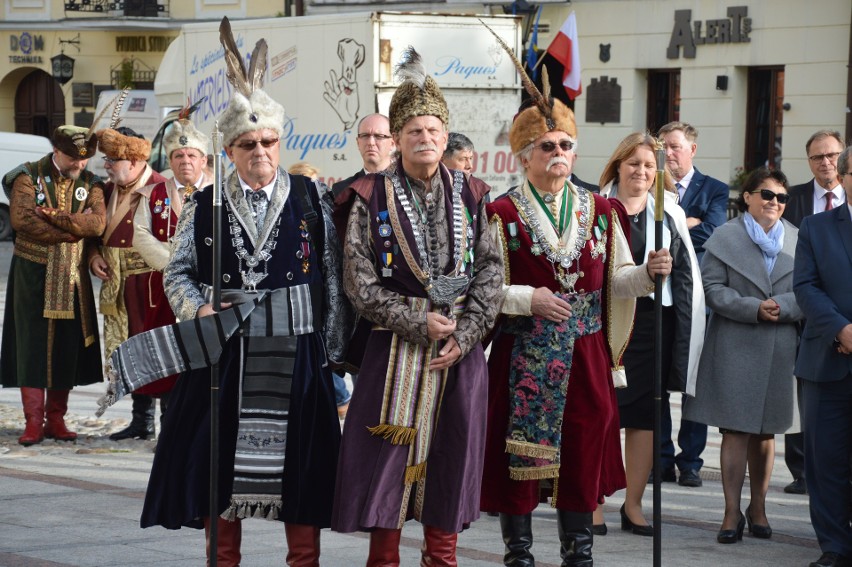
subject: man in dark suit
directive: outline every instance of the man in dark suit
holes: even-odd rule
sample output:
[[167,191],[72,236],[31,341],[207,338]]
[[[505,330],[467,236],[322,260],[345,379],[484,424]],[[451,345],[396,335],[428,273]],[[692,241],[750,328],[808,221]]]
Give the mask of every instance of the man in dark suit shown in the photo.
[[[844,147],[842,136],[838,131],[828,130],[819,130],[810,137],[806,144],[806,152],[808,163],[814,177],[809,181],[791,188],[789,201],[782,217],[798,227],[804,218],[818,212],[830,209],[846,201],[845,195],[837,173],[837,160]],[[785,492],[793,494],[807,494],[807,488],[805,480],[804,433],[785,434],[785,462],[793,477],[793,481],[784,488]],[[798,385],[799,398],[801,407],[801,381]]]
[[[676,182],[680,205],[686,215],[691,240],[699,261],[703,256],[703,246],[716,227],[726,222],[729,191],[727,184],[702,173],[694,167],[693,162],[697,148],[697,130],[686,122],[671,122],[662,127],[658,134],[665,147],[667,167]],[[677,480],[681,486],[698,487],[703,484],[698,472],[703,464],[701,455],[706,445],[707,425],[681,419],[677,442],[681,451],[676,457],[671,439],[671,417],[669,411],[664,411],[661,435],[662,447],[663,481],[675,481],[675,464],[681,475]]]
[[391,156],[395,147],[389,128],[389,122],[387,117],[381,114],[370,114],[361,119],[358,125],[357,143],[363,162],[363,168],[350,177],[333,184],[331,192],[335,197],[356,180],[368,173],[374,173],[385,170],[390,164]]
[[[806,480],[810,497],[811,520],[823,554],[809,567],[852,567],[852,514],[850,510],[852,439],[852,296],[849,285],[852,274],[852,214],[847,204],[824,213],[807,217],[802,221],[796,252],[794,274],[794,293],[806,319],[794,373],[802,379],[803,391]],[[852,156],[852,147],[846,147],[839,156],[837,168],[847,199],[852,195],[852,174],[849,169]]]

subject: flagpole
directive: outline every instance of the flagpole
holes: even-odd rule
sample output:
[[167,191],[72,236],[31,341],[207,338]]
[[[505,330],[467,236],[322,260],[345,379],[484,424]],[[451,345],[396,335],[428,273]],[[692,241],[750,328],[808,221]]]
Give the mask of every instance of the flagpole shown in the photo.
[[[219,365],[217,361],[211,366],[210,385],[210,472],[209,510],[210,516],[210,551],[208,557],[210,567],[217,567],[218,537],[218,515],[219,457]],[[212,237],[212,303],[215,312],[219,312],[221,305],[221,247],[222,167],[221,153],[222,145],[222,134],[216,120],[212,134],[213,156],[213,179],[212,194],[213,200]]]
[[[661,567],[661,452],[660,448],[661,436],[662,410],[662,296],[663,275],[658,273],[655,277],[654,308],[655,321],[654,326],[655,335],[654,344],[654,390],[653,471],[653,567]],[[655,237],[654,248],[657,252],[662,248],[663,242],[665,155],[665,151],[658,141],[656,153],[657,170],[655,180]]]

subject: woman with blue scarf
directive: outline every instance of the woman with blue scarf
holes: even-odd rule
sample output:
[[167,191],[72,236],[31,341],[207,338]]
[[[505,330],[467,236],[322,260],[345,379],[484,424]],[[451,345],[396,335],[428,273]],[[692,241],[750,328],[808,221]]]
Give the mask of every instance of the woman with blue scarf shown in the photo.
[[[783,172],[758,169],[745,182],[738,203],[742,215],[717,228],[705,244],[705,253],[701,267],[707,305],[711,310],[704,347],[700,361],[694,398],[687,398],[683,415],[687,419],[719,427],[723,436],[720,458],[726,512],[716,541],[727,545],[741,540],[746,524],[752,537],[771,538],[772,531],[766,516],[765,502],[774,460],[774,435],[784,433],[794,426],[795,382],[793,373],[796,351],[798,322],[804,317],[793,295],[793,267],[798,230],[782,218],[790,187]],[[747,467],[749,472],[751,496],[744,515],[741,509],[741,494]]]

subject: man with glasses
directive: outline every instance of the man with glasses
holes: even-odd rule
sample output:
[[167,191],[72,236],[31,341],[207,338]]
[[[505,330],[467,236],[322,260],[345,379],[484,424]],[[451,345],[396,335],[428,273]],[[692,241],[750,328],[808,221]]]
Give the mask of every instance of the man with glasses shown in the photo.
[[[818,130],[806,142],[806,152],[809,167],[813,174],[813,179],[791,188],[789,201],[782,217],[800,228],[803,219],[813,214],[829,210],[845,203],[846,199],[837,169],[838,157],[844,148],[842,136],[837,130]],[[807,494],[807,485],[805,477],[804,432],[785,435],[785,462],[793,478],[792,482],[785,486],[784,491],[791,494]],[[801,406],[801,381],[797,381],[798,398]]]
[[[327,206],[319,197],[317,184],[306,177],[288,174],[279,164],[285,109],[262,90],[263,73],[246,72],[226,18],[219,29],[234,93],[219,121],[225,151],[235,166],[222,185],[221,234],[213,233],[214,193],[212,187],[194,193],[183,208],[174,237],[173,255],[164,271],[164,289],[177,318],[203,330],[205,348],[196,345],[194,365],[176,383],[157,448],[141,520],[142,526],[210,528],[217,521],[219,566],[234,567],[240,565],[242,520],[254,517],[283,521],[288,550],[285,563],[294,566],[319,565],[320,529],[330,525],[340,431],[330,372],[342,359],[351,331],[351,312],[342,291],[340,243]],[[220,395],[219,474],[219,510],[209,510],[210,372],[207,351],[222,344],[218,363]],[[247,319],[234,334],[217,343],[216,337],[235,314],[247,312]],[[213,239],[221,241],[220,273],[213,274]],[[222,284],[222,305],[212,304],[213,277]],[[261,60],[267,43],[260,39],[250,60]]]
[[[703,245],[715,229],[726,222],[729,187],[724,182],[704,174],[694,167],[693,160],[696,154],[698,131],[690,124],[683,122],[670,122],[659,130],[658,136],[663,142],[666,154],[666,165],[675,181],[679,199],[679,204],[686,214],[691,240],[699,262],[703,256]],[[706,445],[707,435],[707,425],[681,419],[677,440],[680,451],[677,455],[671,438],[672,422],[668,402],[669,394],[664,392],[665,408],[663,412],[661,438],[662,482],[675,482],[684,487],[700,487],[703,483],[699,473],[703,463],[701,455]],[[676,467],[680,476],[674,475]]]
[[[150,295],[152,279],[157,277],[156,272],[133,247],[134,233],[133,219],[141,198],[138,190],[147,185],[163,182],[167,179],[154,171],[147,162],[152,144],[130,128],[121,127],[117,129],[108,128],[97,132],[100,150],[104,155],[104,166],[109,179],[104,190],[106,205],[106,227],[99,245],[89,245],[88,264],[92,273],[103,281],[99,299],[100,310],[104,317],[104,353],[107,360],[118,345],[146,329],[145,322],[151,308]],[[154,435],[155,400],[150,395],[133,393],[132,421],[126,428],[110,435],[111,440],[133,439],[147,439]]]
[[[852,210],[848,205],[852,192],[852,147],[840,148],[835,168],[847,200],[826,212],[805,217],[800,226],[794,266],[794,293],[806,318],[794,373],[801,379],[805,445],[805,464],[811,519],[822,553],[817,561],[810,563],[810,567],[852,567],[852,455],[852,323],[852,295],[849,284],[852,274]],[[835,144],[824,145],[816,152],[810,143],[809,156],[835,153]],[[821,160],[824,165],[828,157]]]
[[548,99],[529,85],[530,102],[516,115],[508,135],[511,148],[525,172],[523,182],[487,206],[491,237],[503,253],[504,286],[497,302],[502,316],[498,321],[489,359],[489,405],[481,509],[499,513],[507,566],[534,565],[531,513],[545,497],[542,480],[552,487],[552,505],[556,511],[562,566],[592,566],[592,513],[602,499],[625,486],[614,384],[624,382],[624,367],[619,363],[631,328],[635,299],[653,290],[654,274],[669,274],[671,265],[668,251],[651,252],[648,264],[635,266],[625,237],[608,200],[569,182],[577,133],[573,112],[557,99]]
[[363,167],[352,176],[332,184],[332,194],[336,196],[358,179],[367,174],[380,172],[388,168],[391,162],[391,156],[396,147],[389,129],[389,119],[384,115],[376,113],[367,115],[358,122],[357,146],[363,162]]
[[25,163],[4,175],[1,185],[9,198],[11,222],[16,234],[8,279],[0,365],[3,388],[20,388],[26,425],[18,443],[27,446],[39,443],[46,437],[69,442],[76,439],[78,434],[68,430],[64,421],[69,393],[74,386],[101,382],[103,378],[98,327],[91,281],[85,262],[84,239],[100,237],[105,225],[103,182],[85,169],[96,148],[98,138],[84,128],[67,125],[56,129],[52,136],[53,152],[36,162]]

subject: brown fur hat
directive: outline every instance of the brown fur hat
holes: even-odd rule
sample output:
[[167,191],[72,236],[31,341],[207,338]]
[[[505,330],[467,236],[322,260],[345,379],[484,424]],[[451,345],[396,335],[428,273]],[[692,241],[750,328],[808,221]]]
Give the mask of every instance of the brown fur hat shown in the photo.
[[558,99],[551,99],[550,110],[550,117],[546,117],[538,105],[533,104],[521,110],[516,116],[509,132],[510,145],[513,153],[518,153],[545,133],[556,130],[564,131],[572,138],[577,139],[577,130],[573,111]]
[[117,160],[124,160],[147,161],[151,151],[151,142],[139,137],[133,130],[126,128],[121,128],[123,133],[113,129],[108,128],[100,130],[96,133],[98,140],[98,145],[101,152],[110,159]]
[[419,55],[410,45],[403,55],[403,61],[396,67],[396,75],[402,81],[392,98],[389,109],[390,132],[394,133],[399,132],[410,119],[419,116],[437,116],[449,130],[449,113],[445,99],[436,81],[426,73]]
[[54,147],[70,157],[81,160],[89,159],[94,156],[97,148],[97,138],[94,136],[87,137],[88,129],[71,125],[64,125],[56,128],[53,134],[52,142]]

